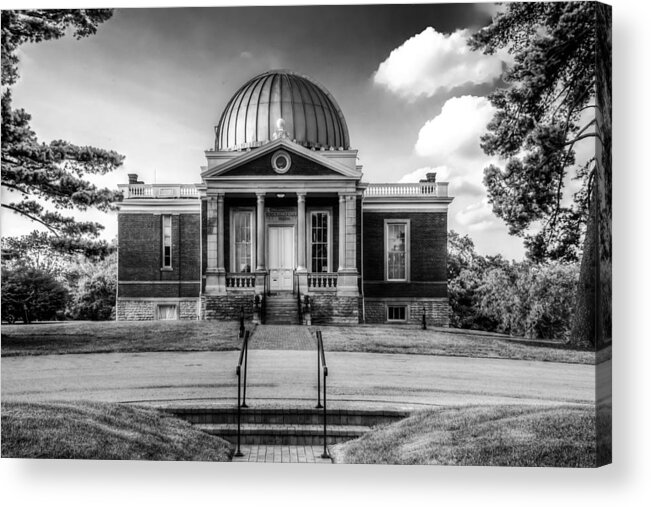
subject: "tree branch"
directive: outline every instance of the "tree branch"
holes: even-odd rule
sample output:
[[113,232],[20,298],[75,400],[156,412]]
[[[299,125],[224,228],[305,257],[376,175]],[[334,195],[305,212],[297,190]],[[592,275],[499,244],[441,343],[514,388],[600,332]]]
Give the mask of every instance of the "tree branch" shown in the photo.
[[43,225],[50,231],[58,237],[59,235],[57,230],[48,224],[32,215],[21,210],[13,206],[8,204],[2,203],[1,206],[11,210],[24,216]]

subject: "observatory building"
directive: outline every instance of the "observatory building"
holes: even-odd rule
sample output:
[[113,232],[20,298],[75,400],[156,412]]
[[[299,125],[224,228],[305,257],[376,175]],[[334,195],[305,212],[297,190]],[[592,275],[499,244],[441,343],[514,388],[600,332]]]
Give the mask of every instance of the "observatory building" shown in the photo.
[[270,71],[247,81],[228,102],[215,129],[215,148],[205,152],[206,161],[197,184],[146,184],[129,174],[129,184],[119,185],[124,195],[118,214],[119,254],[117,320],[190,319],[237,319],[241,315],[260,323],[344,324],[405,322],[420,323],[424,314],[429,325],[448,326],[448,303],[446,268],[447,212],[452,199],[448,194],[448,184],[436,181],[434,173],[419,183],[364,183],[343,113],[332,96],[323,86],[307,76],[287,71]]

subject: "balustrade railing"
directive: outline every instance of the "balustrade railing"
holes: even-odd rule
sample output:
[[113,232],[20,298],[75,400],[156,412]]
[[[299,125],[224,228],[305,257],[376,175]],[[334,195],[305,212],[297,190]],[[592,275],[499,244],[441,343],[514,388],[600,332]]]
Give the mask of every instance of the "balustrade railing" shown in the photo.
[[336,290],[338,279],[338,273],[308,273],[307,277],[307,281],[308,291],[317,291],[321,290],[325,291],[330,290]]
[[226,289],[255,289],[255,273],[226,273]]
[[126,198],[177,198],[186,199],[190,198],[194,199],[198,198],[198,189],[193,185],[147,184],[130,184],[126,185],[118,185],[122,189]]
[[417,196],[444,197],[448,196],[448,182],[420,182],[418,183],[373,183],[369,184],[364,193],[365,197],[380,197],[403,196]]

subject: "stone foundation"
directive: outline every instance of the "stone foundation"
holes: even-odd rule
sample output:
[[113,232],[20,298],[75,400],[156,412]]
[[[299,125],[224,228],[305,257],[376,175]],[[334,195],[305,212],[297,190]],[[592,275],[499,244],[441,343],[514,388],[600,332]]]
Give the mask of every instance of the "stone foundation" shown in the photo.
[[344,296],[332,294],[310,294],[312,325],[340,324],[359,324],[359,307],[360,297],[356,296]]
[[246,320],[252,319],[254,308],[254,294],[249,293],[243,294],[204,295],[201,298],[201,318],[205,320],[239,320],[241,309],[244,309],[244,316]]
[[117,303],[116,315],[118,321],[136,321],[157,320],[157,305],[176,305],[177,309],[176,316],[178,320],[197,320],[199,317],[199,302],[198,298],[177,299],[163,298],[136,298],[132,299],[122,298],[118,298]]
[[387,323],[387,306],[406,306],[407,312],[405,323],[412,324],[421,324],[424,311],[425,313],[428,326],[441,327],[449,327],[449,304],[447,298],[423,299],[398,299],[368,300],[365,301],[365,309],[366,323],[371,324],[378,324]]

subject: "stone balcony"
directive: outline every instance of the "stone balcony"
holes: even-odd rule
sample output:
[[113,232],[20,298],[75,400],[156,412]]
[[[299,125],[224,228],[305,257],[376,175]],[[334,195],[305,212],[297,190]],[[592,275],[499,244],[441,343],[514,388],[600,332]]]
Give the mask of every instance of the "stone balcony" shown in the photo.
[[191,184],[152,184],[139,183],[135,184],[122,184],[117,186],[123,193],[125,199],[199,199],[199,194],[195,185]]
[[416,183],[369,183],[364,193],[365,198],[401,197],[448,198],[448,182],[420,182]]

